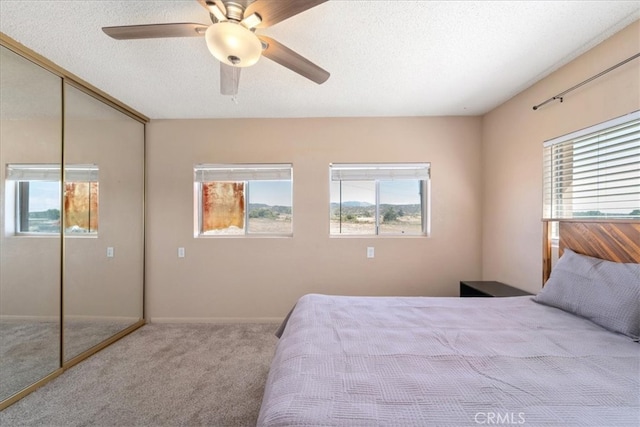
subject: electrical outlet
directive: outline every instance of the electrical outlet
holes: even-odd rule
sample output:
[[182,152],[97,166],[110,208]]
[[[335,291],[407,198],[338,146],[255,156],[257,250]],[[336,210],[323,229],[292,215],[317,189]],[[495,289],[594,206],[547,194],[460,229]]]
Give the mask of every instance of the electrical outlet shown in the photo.
[[375,254],[374,249],[374,247],[367,247],[367,258],[374,258]]
[[108,258],[113,258],[114,256],[114,248],[112,247],[107,247],[107,249],[106,254]]
[[180,258],[184,258],[185,256],[185,248],[183,247],[179,247],[178,250],[178,257]]

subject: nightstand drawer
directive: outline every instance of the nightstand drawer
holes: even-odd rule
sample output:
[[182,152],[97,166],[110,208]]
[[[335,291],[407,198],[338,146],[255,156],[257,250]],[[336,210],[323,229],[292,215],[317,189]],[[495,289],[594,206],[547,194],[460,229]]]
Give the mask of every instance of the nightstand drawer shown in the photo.
[[507,297],[532,295],[532,294],[517,288],[505,284],[500,282],[492,281],[460,281],[460,297]]

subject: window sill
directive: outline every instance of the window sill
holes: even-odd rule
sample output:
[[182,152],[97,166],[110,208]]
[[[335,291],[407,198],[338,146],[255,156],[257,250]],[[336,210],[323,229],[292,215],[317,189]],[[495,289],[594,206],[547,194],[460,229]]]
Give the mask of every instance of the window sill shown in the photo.
[[374,235],[372,234],[367,235],[365,234],[351,234],[349,235],[346,234],[342,235],[328,235],[332,239],[348,239],[352,238],[359,239],[363,238],[372,239],[417,239],[430,238],[430,236],[426,234],[415,235],[403,234]]
[[267,239],[271,238],[280,239],[293,238],[293,234],[259,234],[233,235],[213,234],[209,235],[205,234],[199,234],[194,236],[195,238],[212,239],[251,239],[255,238],[260,239]]

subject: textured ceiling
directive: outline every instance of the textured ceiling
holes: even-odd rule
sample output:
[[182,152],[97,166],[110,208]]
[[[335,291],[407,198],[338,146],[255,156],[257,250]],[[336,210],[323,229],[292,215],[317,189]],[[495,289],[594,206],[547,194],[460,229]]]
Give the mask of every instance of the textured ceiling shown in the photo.
[[332,0],[259,32],[275,39],[331,72],[329,80],[322,85],[317,85],[263,57],[255,66],[242,70],[239,93],[235,102],[219,93],[219,64],[208,52],[204,38],[157,39],[118,41],[107,37],[100,29],[104,26],[181,22],[210,23],[207,12],[195,0],[173,1],[22,1],[1,0],[0,5],[0,31],[152,119],[173,118],[197,118],[476,115],[489,111],[640,17],[640,1],[377,1]]

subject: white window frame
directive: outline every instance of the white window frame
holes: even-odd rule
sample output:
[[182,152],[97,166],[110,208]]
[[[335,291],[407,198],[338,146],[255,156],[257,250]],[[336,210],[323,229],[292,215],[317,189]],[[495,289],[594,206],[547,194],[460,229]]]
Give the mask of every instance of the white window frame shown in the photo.
[[[640,110],[554,139],[543,142],[543,219],[551,221],[552,227],[552,238],[557,239],[557,220],[579,218],[584,220],[595,219],[640,219],[640,215],[630,215],[633,211],[640,208]],[[607,203],[619,203],[618,212],[601,212],[612,207],[606,207]],[[581,149],[584,150],[581,158],[582,164],[577,165],[572,156]],[[575,209],[575,204],[581,204],[581,209]],[[581,172],[574,171],[579,167],[583,168]],[[583,174],[577,178],[578,173]]]
[[[348,238],[357,237],[383,237],[428,237],[431,232],[430,228],[431,218],[431,163],[427,162],[420,163],[330,163],[329,168],[329,182],[344,181],[356,181],[375,182],[375,216],[374,233],[369,234],[349,233],[332,233],[331,226],[329,231],[330,237]],[[413,180],[420,182],[421,206],[421,232],[417,234],[387,233],[380,233],[380,181]],[[329,221],[332,215],[330,201],[329,206]]]
[[[198,164],[194,166],[194,195],[195,199],[194,230],[194,237],[201,238],[235,238],[258,237],[293,237],[293,167],[291,163],[279,163],[277,164]],[[201,184],[206,182],[243,182],[245,195],[244,224],[244,233],[232,234],[209,234],[203,233],[203,207],[202,203],[203,197]],[[289,181],[291,188],[291,232],[287,233],[261,232],[250,231],[250,194],[252,181]]]

